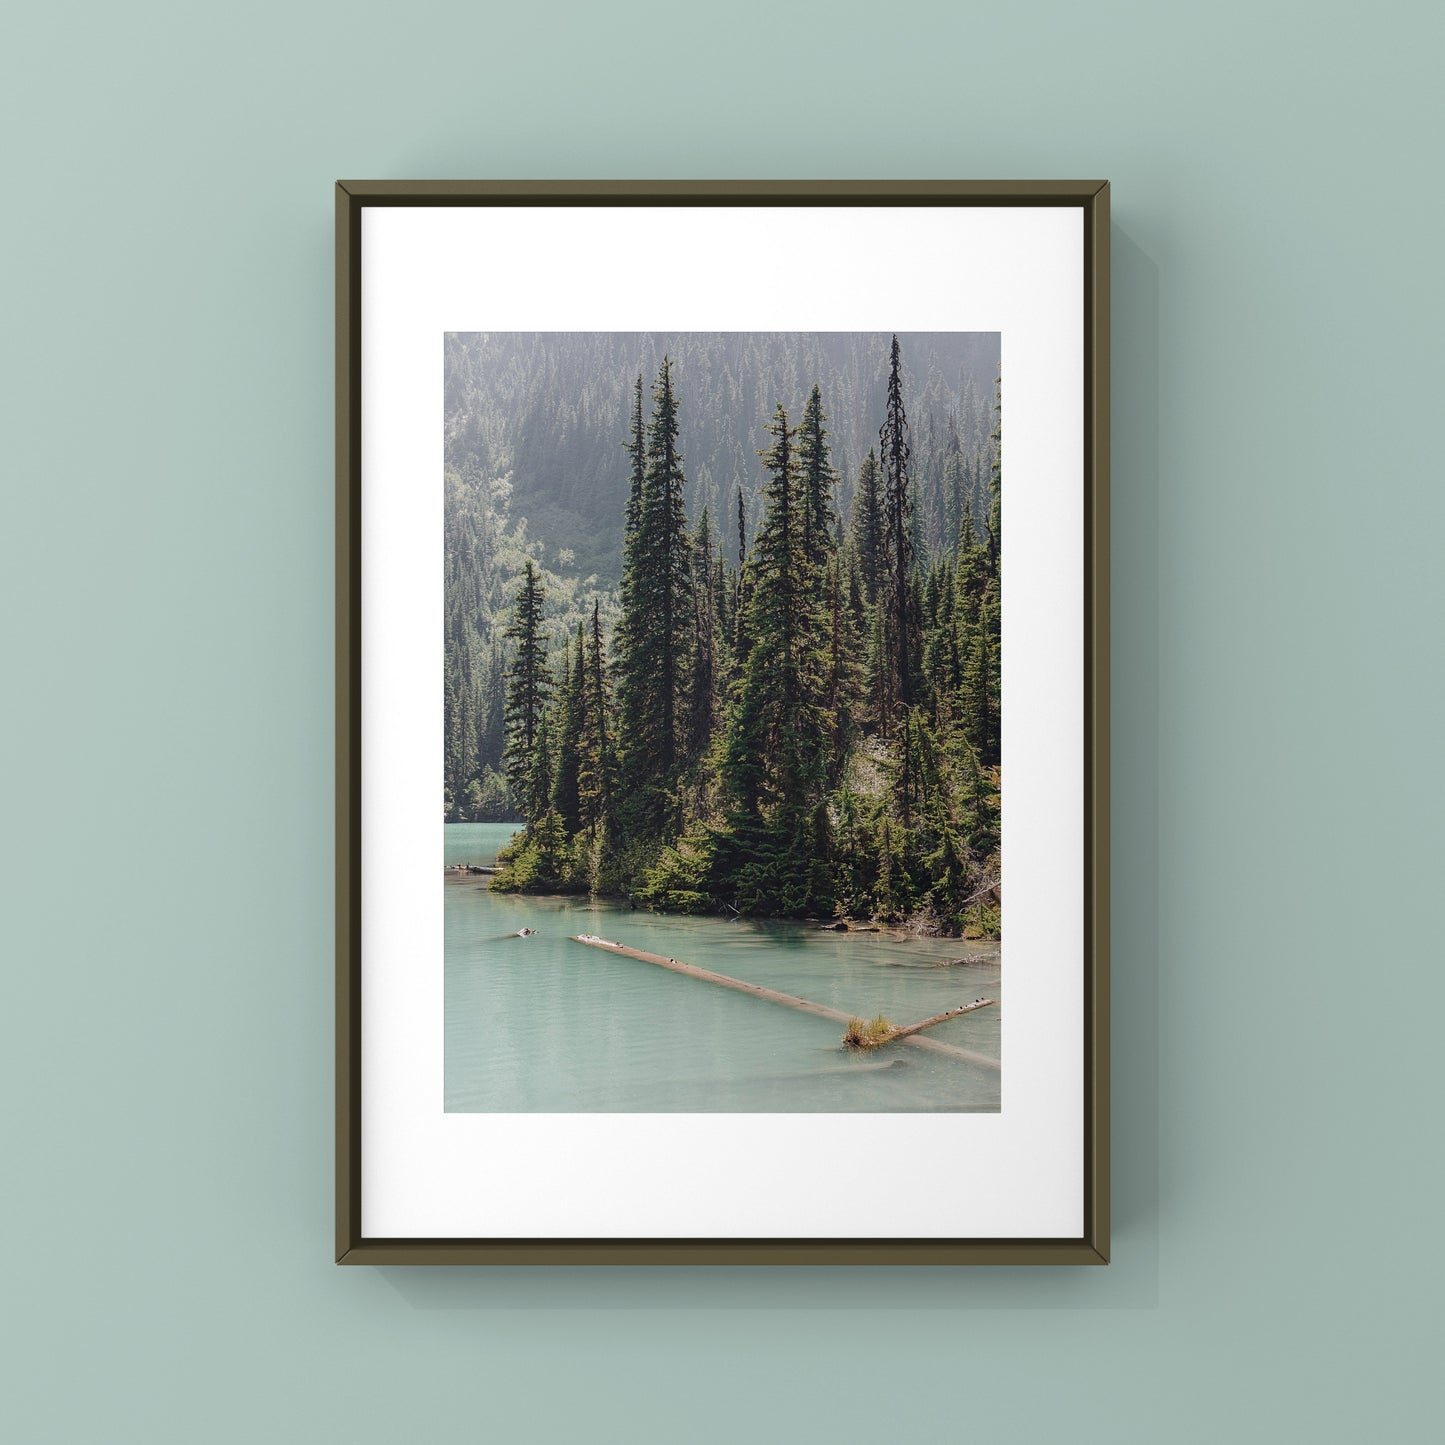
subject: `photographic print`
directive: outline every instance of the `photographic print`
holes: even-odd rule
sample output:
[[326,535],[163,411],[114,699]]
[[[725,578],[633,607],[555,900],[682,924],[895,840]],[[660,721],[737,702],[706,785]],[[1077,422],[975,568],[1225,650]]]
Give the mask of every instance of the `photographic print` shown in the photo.
[[1000,1094],[1002,876],[1000,848],[1002,417],[999,334],[835,333],[450,333],[445,339],[445,770],[446,1106],[448,1110],[805,1112],[997,1110]]
[[1107,1234],[1107,469],[1107,188],[1096,182],[516,182],[341,182],[338,215],[338,1258],[350,1262],[1099,1262]]

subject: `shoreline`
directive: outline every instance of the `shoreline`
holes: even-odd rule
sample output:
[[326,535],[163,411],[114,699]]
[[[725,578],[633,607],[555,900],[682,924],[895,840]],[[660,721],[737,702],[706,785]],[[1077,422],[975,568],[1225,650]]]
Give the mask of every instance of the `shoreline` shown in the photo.
[[[597,893],[585,890],[527,891],[498,889],[499,895],[518,899],[581,898],[608,903],[665,918],[714,918],[769,923],[797,923],[823,933],[879,935],[899,941],[955,941],[960,943],[1002,946],[1001,935],[987,935],[971,938],[964,934],[926,933],[904,923],[886,923],[871,919],[847,918],[829,920],[815,915],[801,917],[767,914],[742,914],[727,906],[698,912],[687,912],[640,906],[630,902],[630,895],[618,893]],[[506,869],[494,860],[489,863],[443,863],[444,875],[496,877],[503,875]],[[444,827],[463,826],[508,827],[514,829],[513,838],[526,828],[523,820],[498,820],[494,822],[449,823],[444,820]]]
[[[764,914],[744,914],[729,910],[686,912],[633,905],[629,908],[627,895],[599,893],[578,890],[527,892],[519,890],[489,889],[499,896],[518,900],[583,899],[609,904],[628,911],[669,919],[697,918],[747,922],[795,924],[814,932],[844,936],[868,935],[889,938],[896,941],[949,942],[1001,947],[1001,936],[970,938],[963,935],[923,933],[902,925],[855,919],[826,921],[814,916],[799,917]],[[445,864],[445,876],[499,876],[503,870],[493,865]]]

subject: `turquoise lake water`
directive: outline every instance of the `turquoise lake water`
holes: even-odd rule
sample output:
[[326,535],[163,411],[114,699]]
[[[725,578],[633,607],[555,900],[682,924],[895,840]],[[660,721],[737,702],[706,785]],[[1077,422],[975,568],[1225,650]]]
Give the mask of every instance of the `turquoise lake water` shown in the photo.
[[[998,944],[823,931],[813,923],[675,917],[579,898],[539,898],[491,893],[486,876],[446,874],[445,880],[445,1087],[448,1112],[782,1112],[997,1111],[1000,1071],[905,1045],[859,1055],[842,1048],[840,1025],[572,941],[571,934],[591,933],[868,1018],[882,1011],[894,1025],[910,1024],[983,995],[1001,1000]],[[510,824],[445,824],[445,862],[487,865],[516,829]],[[998,1060],[1000,1008],[990,1008],[938,1025],[926,1036]],[[537,930],[531,938],[513,936],[523,926]]]

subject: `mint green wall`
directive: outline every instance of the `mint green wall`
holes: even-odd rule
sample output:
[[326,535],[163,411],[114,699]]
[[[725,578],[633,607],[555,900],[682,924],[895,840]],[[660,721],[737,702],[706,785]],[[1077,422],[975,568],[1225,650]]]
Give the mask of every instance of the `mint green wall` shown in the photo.
[[[1440,20],[1426,5],[1045,3],[633,5],[263,4],[241,11],[177,5],[33,6],[7,21],[3,348],[4,946],[0,1435],[17,1442],[410,1440],[779,1441],[936,1436],[969,1441],[1417,1440],[1431,1437],[1438,1333],[1439,1092],[1442,638]],[[514,1273],[336,1269],[330,1261],[331,183],[338,176],[1107,176],[1115,183],[1116,1263],[1096,1271]]]

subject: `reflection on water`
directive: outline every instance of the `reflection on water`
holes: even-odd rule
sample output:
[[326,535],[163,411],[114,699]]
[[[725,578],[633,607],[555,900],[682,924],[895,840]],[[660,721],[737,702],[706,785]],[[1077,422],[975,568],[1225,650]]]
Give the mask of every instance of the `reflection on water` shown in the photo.
[[[842,1049],[838,1024],[574,942],[569,935],[589,932],[862,1016],[884,1013],[895,1025],[912,1023],[983,995],[1000,999],[999,946],[824,931],[816,924],[664,916],[584,899],[525,898],[489,893],[485,876],[448,873],[445,879],[445,1080],[448,1111],[521,1112],[764,1112],[995,1111],[999,1106],[1000,1071],[929,1051],[899,1047],[861,1056]],[[446,824],[446,862],[488,864],[513,831],[513,825]],[[996,1007],[943,1023],[928,1036],[998,1060],[1000,1012]]]

